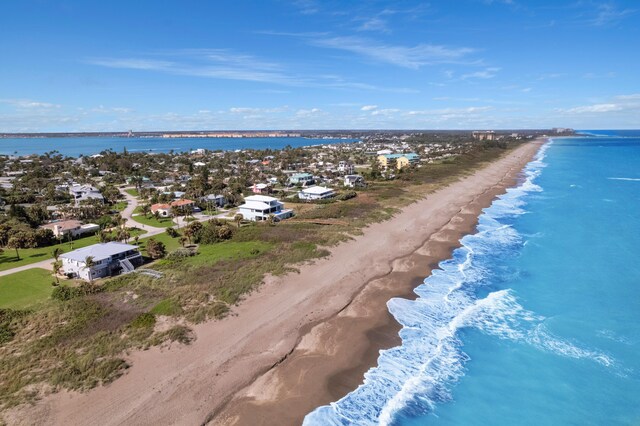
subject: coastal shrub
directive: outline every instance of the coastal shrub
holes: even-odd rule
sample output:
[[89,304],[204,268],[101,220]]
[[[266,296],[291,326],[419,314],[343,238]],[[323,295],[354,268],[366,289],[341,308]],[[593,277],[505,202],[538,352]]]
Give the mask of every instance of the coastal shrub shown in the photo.
[[166,254],[166,247],[164,243],[160,241],[158,241],[153,238],[149,238],[146,244],[146,250],[148,255],[153,259],[158,259],[163,258]]
[[357,195],[358,194],[354,191],[348,191],[341,194],[336,198],[341,201],[345,201],[356,197]]
[[188,344],[192,342],[195,338],[194,334],[190,328],[182,325],[177,325],[167,330],[166,334],[166,338],[171,341],[176,341],[183,344]]
[[166,232],[170,237],[175,238],[179,235],[178,231],[174,228],[172,227],[168,227],[167,229],[166,227]]
[[209,221],[198,231],[196,241],[202,244],[212,244],[232,238],[234,231],[226,222],[224,223],[220,221]]
[[197,253],[196,252],[190,249],[184,248],[180,248],[171,252],[167,257],[168,260],[181,260],[195,255]]
[[141,328],[154,327],[156,320],[155,315],[151,313],[142,313],[133,320],[130,325],[133,328]]
[[64,285],[60,285],[55,288],[52,292],[51,297],[56,300],[63,301],[68,301],[83,294],[80,288],[74,288]]

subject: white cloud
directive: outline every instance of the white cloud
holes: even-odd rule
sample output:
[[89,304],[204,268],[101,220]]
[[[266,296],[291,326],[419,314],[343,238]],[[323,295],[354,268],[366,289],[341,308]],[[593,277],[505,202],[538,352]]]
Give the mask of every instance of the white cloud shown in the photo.
[[0,103],[7,104],[12,106],[18,109],[47,109],[60,108],[61,105],[45,102],[36,101],[27,99],[0,99]]
[[310,43],[316,46],[347,51],[381,62],[412,69],[418,69],[423,66],[433,64],[458,62],[475,50],[471,48],[464,47],[452,48],[440,45],[422,43],[414,46],[406,46],[382,44],[366,38],[350,36],[335,36],[337,37],[311,39]]
[[361,109],[363,111],[371,111],[376,109],[379,107],[376,105],[364,105],[366,106],[362,106]]
[[470,73],[464,74],[460,77],[462,80],[475,79],[490,79],[495,77],[500,68],[494,67],[490,67],[483,70]]
[[605,113],[615,111],[619,111],[623,109],[621,105],[610,103],[605,104],[597,104],[585,106],[577,107],[566,110],[566,112],[571,113],[579,114],[588,113]]

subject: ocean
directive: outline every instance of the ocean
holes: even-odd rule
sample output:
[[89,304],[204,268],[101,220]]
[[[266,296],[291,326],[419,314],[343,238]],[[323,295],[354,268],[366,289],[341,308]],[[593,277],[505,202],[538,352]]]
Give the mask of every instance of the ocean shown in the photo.
[[221,150],[226,151],[240,149],[282,149],[288,146],[297,147],[335,143],[347,143],[354,142],[354,139],[318,139],[298,137],[199,138],[164,138],[152,137],[146,138],[134,137],[130,138],[120,137],[58,137],[54,138],[0,138],[0,155],[15,155],[22,156],[34,154],[42,154],[55,150],[64,156],[77,157],[81,155],[87,156],[97,154],[104,150],[110,149],[121,153],[125,148],[130,152],[166,153],[171,151],[178,152],[190,151],[201,148],[211,150]]
[[519,184],[494,201],[482,214],[475,234],[463,237],[461,247],[415,290],[416,300],[393,298],[386,306],[402,325],[400,346],[380,352],[377,366],[368,371],[361,386],[340,400],[307,414],[304,426],[327,425],[640,425],[640,264],[637,250],[640,244],[640,132],[593,132],[590,138],[554,138],[526,168]]

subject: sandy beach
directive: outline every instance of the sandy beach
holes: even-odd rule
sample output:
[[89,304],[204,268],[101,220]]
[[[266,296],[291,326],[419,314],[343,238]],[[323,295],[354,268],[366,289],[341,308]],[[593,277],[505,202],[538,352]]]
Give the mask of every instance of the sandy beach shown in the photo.
[[65,392],[49,395],[34,405],[7,413],[4,419],[12,424],[109,425],[132,424],[202,424],[279,425],[300,424],[304,416],[316,407],[338,399],[361,384],[364,372],[376,363],[378,350],[399,344],[398,325],[387,311],[386,302],[394,296],[412,297],[412,289],[457,246],[460,238],[474,230],[479,213],[498,195],[514,184],[523,167],[532,159],[542,142],[536,141],[524,145],[475,173],[408,206],[391,220],[369,226],[362,235],[331,249],[331,256],[301,267],[299,272],[280,277],[268,277],[258,291],[251,294],[225,319],[195,326],[196,341],[187,346],[176,345],[131,353],[127,358],[132,365],[125,375],[111,384],[85,393]]

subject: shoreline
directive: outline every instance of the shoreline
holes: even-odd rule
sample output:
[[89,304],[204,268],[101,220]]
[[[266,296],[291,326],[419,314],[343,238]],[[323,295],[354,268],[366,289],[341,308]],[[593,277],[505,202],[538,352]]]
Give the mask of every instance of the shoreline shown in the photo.
[[392,270],[385,276],[373,279],[364,284],[354,296],[349,306],[314,327],[306,333],[293,351],[283,361],[233,397],[231,401],[211,416],[211,424],[240,425],[269,425],[271,419],[277,418],[280,424],[299,425],[304,416],[318,407],[339,400],[362,383],[364,372],[377,365],[379,351],[402,344],[398,333],[402,327],[389,312],[386,305],[387,301],[395,297],[415,299],[414,289],[437,268],[439,263],[449,258],[454,250],[459,247],[461,238],[475,231],[482,209],[489,207],[495,198],[517,183],[523,169],[532,159],[537,149],[526,162],[508,170],[496,184],[474,198],[437,231],[427,236],[423,243],[412,252],[392,260]]
[[267,277],[264,284],[249,296],[225,319],[195,326],[196,341],[189,346],[155,347],[145,351],[134,351],[126,358],[134,365],[123,377],[108,385],[83,393],[65,391],[47,396],[33,406],[11,410],[5,418],[11,424],[121,424],[125,423],[196,424],[211,421],[216,424],[268,424],[270,419],[279,418],[279,424],[298,424],[309,411],[343,396],[362,382],[362,374],[376,363],[379,349],[398,345],[398,325],[385,307],[391,297],[410,297],[417,280],[421,281],[459,245],[459,238],[474,231],[480,211],[513,184],[526,164],[533,158],[542,142],[537,141],[525,144],[470,175],[406,207],[389,221],[369,225],[361,236],[332,248],[330,256],[302,266],[299,274],[292,273],[281,277]]

